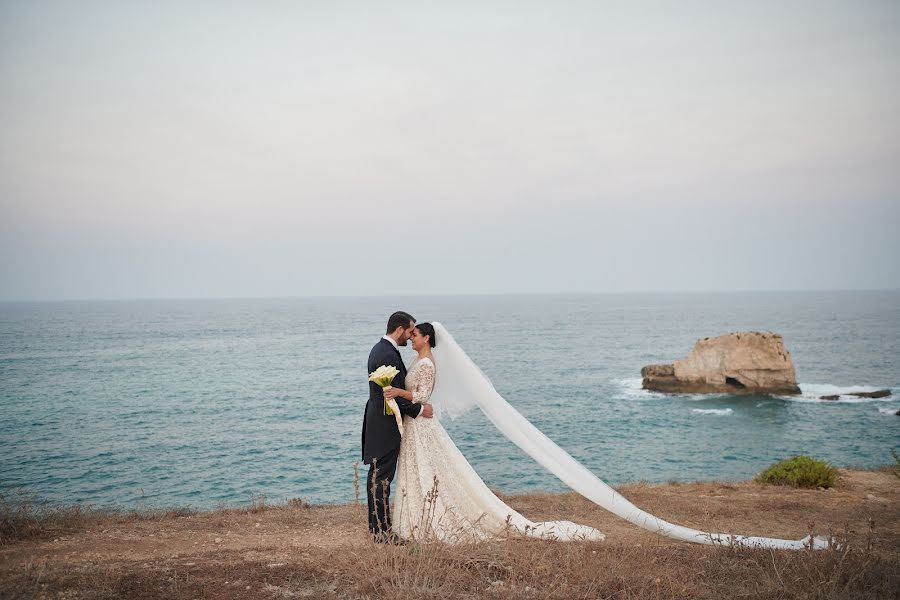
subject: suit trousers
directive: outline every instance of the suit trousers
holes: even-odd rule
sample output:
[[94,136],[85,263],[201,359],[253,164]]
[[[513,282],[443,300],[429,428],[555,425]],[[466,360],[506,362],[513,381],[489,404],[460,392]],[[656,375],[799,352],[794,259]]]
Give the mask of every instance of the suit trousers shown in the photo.
[[400,449],[399,445],[385,455],[371,462],[367,480],[367,490],[369,529],[373,535],[382,534],[390,534],[391,530],[390,503],[390,485],[395,475]]

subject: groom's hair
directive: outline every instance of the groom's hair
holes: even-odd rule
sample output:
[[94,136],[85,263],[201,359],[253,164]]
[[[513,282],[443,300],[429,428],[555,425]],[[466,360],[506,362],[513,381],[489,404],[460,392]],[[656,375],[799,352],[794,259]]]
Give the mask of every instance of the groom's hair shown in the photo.
[[405,329],[409,327],[410,322],[415,322],[415,319],[409,314],[403,311],[397,311],[390,316],[388,321],[386,334],[390,334],[399,327]]

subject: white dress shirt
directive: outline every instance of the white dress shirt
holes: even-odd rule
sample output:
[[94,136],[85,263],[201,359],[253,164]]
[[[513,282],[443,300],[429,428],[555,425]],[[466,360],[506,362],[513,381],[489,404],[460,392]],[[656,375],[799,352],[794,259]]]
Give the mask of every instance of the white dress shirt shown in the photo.
[[[399,347],[397,343],[394,339],[387,335],[384,335],[382,339],[384,339],[390,342],[399,353]],[[419,414],[414,418],[418,418],[422,413],[424,409],[424,405],[420,405],[420,409]],[[402,361],[402,356],[401,359]]]
[[382,339],[384,339],[390,342],[398,351],[399,353],[399,347],[396,341],[391,337],[387,335],[384,335]]

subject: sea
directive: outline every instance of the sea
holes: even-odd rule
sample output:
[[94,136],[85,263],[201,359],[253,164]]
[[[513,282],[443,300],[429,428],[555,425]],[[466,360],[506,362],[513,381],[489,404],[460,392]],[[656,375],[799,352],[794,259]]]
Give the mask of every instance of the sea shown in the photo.
[[[355,464],[360,460],[360,434],[367,393],[367,355],[384,331],[388,314],[402,308],[421,321],[440,320],[492,381],[499,393],[544,433],[610,485],[639,481],[746,480],[777,460],[804,453],[842,467],[873,467],[894,463],[891,452],[900,447],[900,291],[665,293],[574,295],[480,295],[36,302],[0,302],[0,491],[4,499],[25,498],[47,505],[84,505],[133,509],[180,507],[202,509],[301,499],[314,504],[356,501]],[[801,396],[658,395],[641,389],[640,368],[686,356],[699,338],[748,329],[781,333],[795,363]],[[442,424],[490,488],[504,493],[557,492],[568,488],[504,438],[479,411]],[[847,393],[891,388],[895,395],[881,400],[857,399]],[[818,399],[831,394],[841,395],[837,402]],[[412,361],[412,348],[404,348],[404,359]]]

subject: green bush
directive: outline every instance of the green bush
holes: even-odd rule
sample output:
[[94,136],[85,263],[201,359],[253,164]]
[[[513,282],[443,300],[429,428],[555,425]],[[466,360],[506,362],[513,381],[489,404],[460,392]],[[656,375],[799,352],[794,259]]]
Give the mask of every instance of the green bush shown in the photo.
[[830,488],[836,483],[838,476],[838,470],[828,463],[803,455],[799,455],[781,461],[772,465],[756,476],[755,480],[761,483],[777,485],[786,485],[803,488]]

